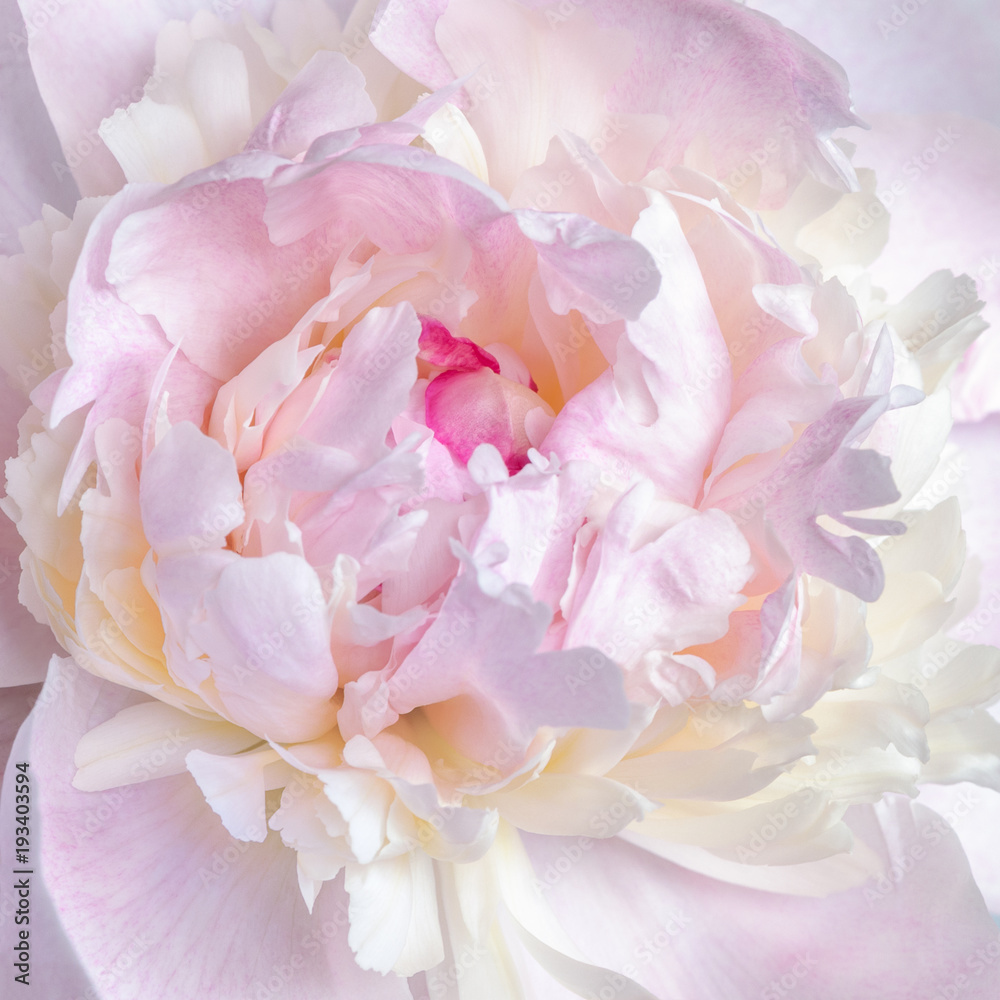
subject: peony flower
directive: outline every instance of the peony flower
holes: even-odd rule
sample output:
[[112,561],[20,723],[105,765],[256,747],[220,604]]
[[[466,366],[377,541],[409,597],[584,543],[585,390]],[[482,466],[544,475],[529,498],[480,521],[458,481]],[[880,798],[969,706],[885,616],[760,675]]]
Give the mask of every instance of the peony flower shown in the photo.
[[[1000,977],[996,928],[951,826],[1000,781],[993,701],[1000,692],[1000,653],[961,627],[976,599],[958,499],[950,494],[951,378],[985,325],[975,278],[937,269],[887,293],[870,272],[887,242],[886,213],[860,226],[879,183],[837,130],[858,125],[840,66],[772,18],[727,0],[529,3],[523,0],[382,1],[339,12],[317,0],[191,5],[179,11],[24,3],[25,43],[43,100],[82,198],[69,214],[46,206],[0,269],[4,292],[0,362],[9,380],[5,511],[21,607],[4,606],[8,686],[45,682],[13,744],[3,786],[4,861],[12,843],[34,864],[30,938],[9,937],[20,974],[47,995],[162,998],[426,998],[910,997],[930,987],[992,997]],[[939,815],[911,798],[930,786],[957,787]],[[14,805],[30,786],[31,822]],[[41,969],[42,945],[65,964]],[[11,739],[24,707],[3,715]]]

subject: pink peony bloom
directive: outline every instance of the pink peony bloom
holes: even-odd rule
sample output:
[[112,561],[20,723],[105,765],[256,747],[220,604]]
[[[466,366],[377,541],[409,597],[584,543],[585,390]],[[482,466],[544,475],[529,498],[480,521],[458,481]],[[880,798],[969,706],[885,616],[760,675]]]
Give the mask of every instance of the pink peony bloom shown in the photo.
[[[987,999],[1000,989],[998,934],[950,820],[1000,786],[999,731],[988,707],[1000,693],[1000,655],[965,619],[977,600],[951,468],[952,377],[985,324],[976,278],[929,267],[878,285],[886,213],[860,226],[878,184],[837,130],[858,124],[841,67],[774,19],[728,0],[381,0],[342,11],[319,0],[171,5],[21,2],[31,69],[65,157],[52,174],[84,196],[69,213],[45,206],[0,263],[5,497],[1,740],[11,748],[0,801],[0,857],[7,869],[33,864],[29,938],[19,937],[20,896],[5,897],[0,935],[24,982],[46,997],[463,1000],[710,997],[909,998],[931,989]],[[48,196],[25,169],[14,177],[27,206]]]

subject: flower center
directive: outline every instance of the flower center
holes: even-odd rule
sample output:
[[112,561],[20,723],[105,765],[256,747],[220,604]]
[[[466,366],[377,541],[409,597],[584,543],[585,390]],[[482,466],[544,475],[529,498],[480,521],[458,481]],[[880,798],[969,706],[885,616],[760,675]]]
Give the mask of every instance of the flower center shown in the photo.
[[537,393],[537,388],[524,366],[511,362],[503,364],[492,354],[465,338],[455,337],[438,320],[422,317],[419,358],[430,368],[425,397],[425,417],[427,425],[456,458],[465,464],[480,444],[489,443],[498,449],[511,474],[526,465],[528,448],[538,445],[554,416],[552,409]]

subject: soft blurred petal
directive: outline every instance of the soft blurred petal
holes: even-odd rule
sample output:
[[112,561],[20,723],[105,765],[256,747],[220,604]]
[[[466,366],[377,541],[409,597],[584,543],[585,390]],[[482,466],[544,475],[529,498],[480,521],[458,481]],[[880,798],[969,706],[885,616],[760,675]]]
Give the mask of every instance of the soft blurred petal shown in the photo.
[[995,182],[1000,163],[1000,89],[996,84],[996,69],[1000,55],[1000,18],[991,0],[960,0],[950,4],[921,3],[873,5],[867,0],[844,0],[835,4],[806,0],[754,0],[753,6],[773,15],[832,54],[847,70],[857,111],[873,128],[868,134],[852,133],[851,141],[860,143],[854,166],[875,168],[878,179],[876,194],[891,213],[889,245],[872,269],[874,279],[898,300],[929,274],[944,267],[975,278],[979,296],[988,303],[983,314],[993,328],[981,337],[961,366],[955,384],[955,417],[972,421],[1000,407],[1000,247],[1000,191]]
[[1000,920],[1000,866],[996,852],[997,832],[1000,827],[1000,793],[965,782],[954,785],[940,786],[927,785],[922,788],[919,801],[934,809],[953,826],[967,855],[973,875],[991,913]]
[[962,998],[993,998],[1000,984],[997,933],[971,877],[957,838],[934,812],[899,800],[877,808],[858,807],[853,822],[854,830],[882,854],[889,878],[820,899],[796,898],[729,885],[683,870],[622,842],[525,838],[550,905],[590,960],[632,977],[660,994],[726,1000],[736,997],[783,997],[790,992],[814,1000],[909,1000],[958,983]]
[[75,184],[67,169],[56,137],[36,85],[28,58],[28,43],[26,30],[15,0],[5,0],[0,6],[0,37],[8,42],[0,51],[0,134],[4,135],[0,149],[0,253],[12,254],[21,251],[16,230],[39,217],[42,203],[48,203],[70,214],[78,195]]
[[956,635],[962,641],[983,644],[1000,645],[1000,505],[997,500],[1000,489],[1000,414],[995,414],[977,423],[956,425],[951,438],[965,453],[960,460],[961,477],[956,486],[962,509],[962,520],[970,561],[979,565],[979,599],[976,608],[957,626]]
[[[0,687],[35,683],[44,680],[47,662],[57,647],[48,628],[37,623],[18,598],[20,575],[19,557],[25,545],[13,522],[4,514],[0,512],[0,645],[2,649],[0,660]],[[0,461],[17,454],[17,423],[27,405],[27,400],[4,384],[0,389]]]
[[[32,733],[31,722],[25,722],[18,731],[9,727],[30,711],[38,694],[38,686],[0,691],[0,757],[7,762],[0,797],[0,863],[8,874],[15,868],[31,870],[32,874],[27,876],[9,874],[0,893],[0,943],[5,955],[13,955],[19,932],[26,925],[14,923],[20,900],[16,883],[27,878],[29,893],[29,972],[26,989],[20,984],[6,988],[29,1000],[52,1000],[58,998],[94,997],[91,984],[60,923],[55,906],[40,876],[39,866],[42,831],[38,811],[38,778],[30,748]],[[15,796],[17,787],[15,766],[26,762],[31,799],[30,806],[27,864],[20,864],[11,852],[16,843]],[[6,982],[23,971],[8,965],[4,972]],[[7,738],[16,734],[12,749]]]
[[872,112],[955,112],[1000,123],[1000,89],[996,84],[997,55],[1000,50],[1000,20],[994,0],[951,0],[947,5],[926,0],[892,3],[876,3],[866,0],[753,0],[750,5],[775,17],[829,53],[847,70],[856,109],[864,120]]
[[142,99],[144,85],[153,70],[155,41],[160,28],[170,19],[187,19],[202,8],[236,19],[245,11],[258,20],[265,21],[274,0],[244,0],[212,4],[211,0],[136,0],[125,5],[115,0],[76,0],[69,4],[52,0],[18,0],[25,20],[34,29],[28,32],[28,50],[38,86],[74,176],[83,195],[115,193],[124,183],[123,172],[97,133],[98,125],[116,109]]
[[974,419],[1000,408],[1000,390],[996,376],[1000,362],[1000,189],[995,182],[1000,165],[1000,128],[974,120],[945,115],[872,116],[873,131],[860,137],[856,165],[875,168],[878,177],[877,194],[890,212],[890,241],[871,269],[873,280],[898,300],[929,274],[943,268],[969,275],[975,282],[977,295],[987,303],[982,315],[992,326],[976,343],[961,366],[952,391],[957,419]]

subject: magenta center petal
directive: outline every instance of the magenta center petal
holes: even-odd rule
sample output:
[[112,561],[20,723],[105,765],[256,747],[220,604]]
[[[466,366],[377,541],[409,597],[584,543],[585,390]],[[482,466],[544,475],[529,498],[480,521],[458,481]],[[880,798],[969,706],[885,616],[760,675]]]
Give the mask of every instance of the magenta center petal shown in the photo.
[[435,367],[465,372],[470,372],[486,367],[499,374],[500,366],[496,358],[467,338],[453,336],[442,323],[430,317],[420,316],[422,327],[419,341],[420,357]]
[[510,472],[516,472],[527,463],[527,450],[530,444],[524,426],[526,413],[544,405],[541,399],[527,387],[504,378],[485,368],[472,372],[449,370],[428,383],[425,400],[427,425],[458,460],[466,464],[478,445],[485,443],[492,444],[500,453]]

